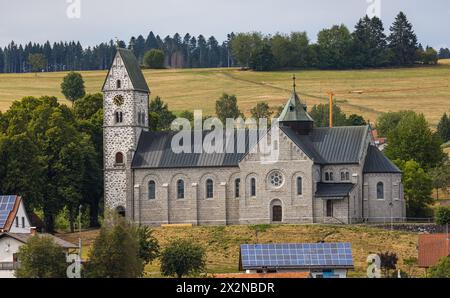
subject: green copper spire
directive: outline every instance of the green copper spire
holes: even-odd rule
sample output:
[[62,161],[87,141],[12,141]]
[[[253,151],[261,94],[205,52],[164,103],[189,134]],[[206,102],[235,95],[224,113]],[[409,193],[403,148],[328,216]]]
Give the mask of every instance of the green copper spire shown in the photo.
[[300,100],[296,92],[295,74],[293,77],[293,90],[291,95],[288,101],[279,117],[279,122],[305,121],[314,121],[311,116],[306,112],[306,107]]

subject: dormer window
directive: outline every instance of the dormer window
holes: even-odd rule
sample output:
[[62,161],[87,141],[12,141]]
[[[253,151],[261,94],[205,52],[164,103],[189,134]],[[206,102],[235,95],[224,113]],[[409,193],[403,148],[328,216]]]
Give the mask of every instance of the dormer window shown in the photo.
[[121,80],[117,80],[116,83],[116,87],[117,89],[121,89]]
[[289,109],[290,111],[294,111],[294,106],[291,105],[290,107],[289,105]]

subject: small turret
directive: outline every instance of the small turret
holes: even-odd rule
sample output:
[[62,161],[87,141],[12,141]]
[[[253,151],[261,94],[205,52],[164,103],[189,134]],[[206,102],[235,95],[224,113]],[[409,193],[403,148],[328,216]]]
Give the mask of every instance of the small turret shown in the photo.
[[296,92],[295,76],[294,74],[293,81],[293,90],[291,95],[288,101],[279,117],[279,124],[281,127],[285,126],[292,128],[300,134],[305,135],[309,134],[312,130],[314,125],[314,121],[311,116],[307,113],[307,109],[306,105],[301,102],[299,97]]

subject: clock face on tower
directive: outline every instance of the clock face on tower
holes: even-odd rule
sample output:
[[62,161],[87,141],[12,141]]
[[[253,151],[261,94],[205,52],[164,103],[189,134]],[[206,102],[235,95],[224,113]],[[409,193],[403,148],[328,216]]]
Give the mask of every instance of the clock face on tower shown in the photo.
[[113,101],[115,105],[119,106],[123,105],[124,101],[123,97],[120,95],[118,95],[114,97]]

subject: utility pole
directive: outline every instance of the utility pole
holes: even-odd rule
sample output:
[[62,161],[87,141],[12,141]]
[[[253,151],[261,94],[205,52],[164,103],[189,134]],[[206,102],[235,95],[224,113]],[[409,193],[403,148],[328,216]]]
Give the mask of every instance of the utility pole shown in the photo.
[[332,128],[333,126],[333,98],[334,94],[331,90],[329,93],[328,91],[329,99],[329,127]]
[[81,263],[82,253],[82,243],[81,234],[82,230],[81,223],[81,217],[82,205],[79,205],[79,255],[80,261]]

